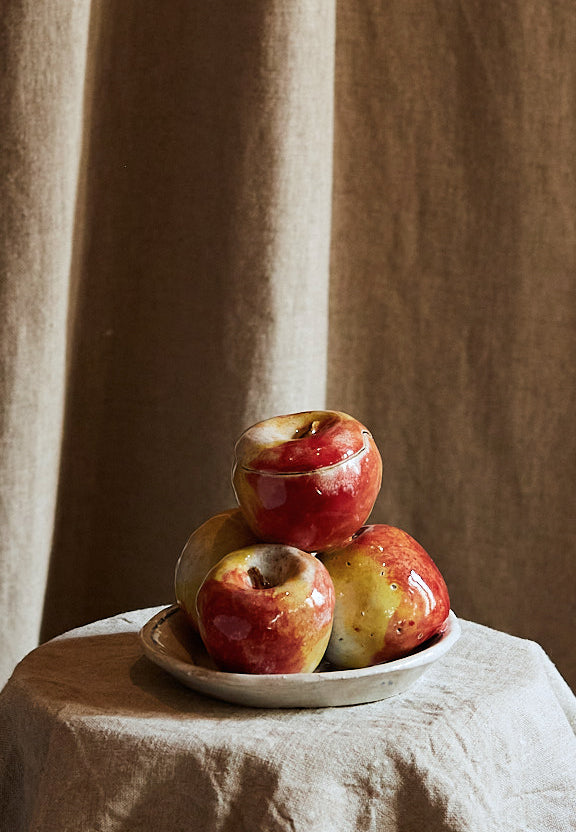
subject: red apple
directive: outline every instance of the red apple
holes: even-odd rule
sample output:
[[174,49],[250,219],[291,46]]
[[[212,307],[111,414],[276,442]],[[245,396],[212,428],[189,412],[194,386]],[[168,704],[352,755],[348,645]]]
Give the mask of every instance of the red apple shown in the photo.
[[227,555],[208,573],[197,594],[197,608],[200,634],[207,651],[223,671],[257,674],[283,674],[312,672],[322,660],[330,636],[334,607],[334,589],[329,575],[323,564],[311,554],[281,544],[262,544],[244,548]]
[[196,596],[202,582],[211,568],[225,555],[235,550],[258,542],[256,538],[246,523],[239,507],[218,513],[206,521],[191,534],[177,562],[174,579],[175,593],[177,601],[194,630],[198,630],[196,607]]
[[450,611],[450,600],[444,579],[436,565],[421,545],[403,530],[387,525],[366,525],[343,544],[319,555],[332,577],[336,594],[333,631],[325,657],[336,666],[347,669],[366,667],[405,656],[432,636],[441,631]]
[[316,552],[342,542],[365,523],[372,509],[381,485],[382,465],[380,454],[370,433],[360,422],[347,414],[335,411],[310,411],[274,417],[258,423],[247,429],[236,442],[232,481],[238,502],[252,531],[261,540],[290,545],[309,552]]

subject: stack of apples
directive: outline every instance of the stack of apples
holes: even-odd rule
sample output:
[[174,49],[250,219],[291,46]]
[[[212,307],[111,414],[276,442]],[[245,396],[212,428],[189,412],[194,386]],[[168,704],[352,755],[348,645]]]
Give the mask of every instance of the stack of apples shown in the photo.
[[236,442],[232,480],[238,506],[215,515],[192,533],[179,557],[175,572],[176,601],[219,669],[229,672],[259,674],[305,673],[314,671],[323,659],[340,669],[362,668],[406,656],[443,630],[450,610],[449,594],[441,573],[424,548],[405,531],[386,524],[366,525],[382,483],[382,458],[371,434],[357,419],[339,411],[310,411],[270,418],[247,429]]

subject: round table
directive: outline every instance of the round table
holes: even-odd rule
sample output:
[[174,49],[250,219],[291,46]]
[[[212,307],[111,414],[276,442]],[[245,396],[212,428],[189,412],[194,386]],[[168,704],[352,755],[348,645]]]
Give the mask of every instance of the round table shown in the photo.
[[72,631],[37,648],[22,661],[0,695],[0,827],[8,832],[80,832],[130,830],[165,832],[200,830],[224,832],[295,832],[410,832],[576,830],[576,699],[539,645],[462,620],[462,636],[452,649],[402,694],[368,704],[331,708],[261,709],[226,703],[190,690],[143,655],[139,630],[160,608],[128,612]]

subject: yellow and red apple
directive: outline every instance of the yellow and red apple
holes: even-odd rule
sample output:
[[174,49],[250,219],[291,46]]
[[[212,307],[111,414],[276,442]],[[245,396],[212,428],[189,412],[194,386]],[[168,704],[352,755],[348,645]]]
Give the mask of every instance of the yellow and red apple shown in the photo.
[[310,552],[322,550],[342,542],[366,522],[372,510],[381,485],[382,473],[382,459],[372,436],[365,426],[353,417],[338,411],[308,411],[266,419],[248,428],[236,442],[232,482],[239,505],[251,530],[260,540],[289,545]]
[[320,560],[310,554],[282,544],[258,544],[227,554],[211,569],[199,589],[196,600],[200,635],[207,651],[221,671],[256,674],[284,674],[313,672],[323,658],[331,633],[334,608],[334,589],[330,575]]
[[363,527],[342,544],[318,555],[333,579],[336,596],[333,629],[325,657],[333,664],[344,669],[360,668],[403,657],[442,630],[450,610],[449,594],[443,577],[433,560],[419,543],[403,530],[385,524],[374,524]]
[[233,508],[219,513],[208,519],[190,535],[176,565],[174,579],[176,600],[194,630],[198,630],[196,607],[196,596],[202,582],[212,567],[225,555],[235,550],[259,542],[248,526],[239,508]]

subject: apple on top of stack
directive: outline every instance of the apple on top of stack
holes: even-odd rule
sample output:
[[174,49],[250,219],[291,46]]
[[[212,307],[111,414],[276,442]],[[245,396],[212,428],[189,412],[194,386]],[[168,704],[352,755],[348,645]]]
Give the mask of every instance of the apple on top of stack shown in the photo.
[[384,524],[364,525],[372,510],[382,482],[382,459],[371,434],[357,419],[339,411],[310,411],[270,418],[247,429],[236,442],[232,481],[239,507],[215,515],[193,532],[178,560],[175,572],[175,598],[192,628],[198,632],[209,655],[222,671],[257,674],[305,673],[314,671],[324,658],[339,669],[361,668],[403,657],[443,630],[450,608],[448,590],[439,569],[421,545],[403,530]]

